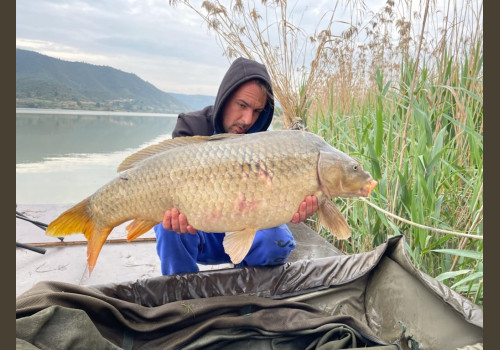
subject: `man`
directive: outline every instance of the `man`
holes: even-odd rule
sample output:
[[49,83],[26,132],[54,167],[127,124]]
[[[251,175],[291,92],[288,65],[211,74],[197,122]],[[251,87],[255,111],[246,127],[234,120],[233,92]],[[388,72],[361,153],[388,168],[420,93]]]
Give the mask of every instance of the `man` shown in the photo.
[[[195,112],[180,114],[171,137],[202,135],[207,136],[220,133],[253,133],[267,130],[272,120],[274,109],[274,101],[270,78],[264,65],[244,58],[238,58],[232,64],[225,75],[219,88],[214,105]],[[157,251],[161,261],[162,274],[167,275],[198,271],[197,263],[206,264],[231,263],[230,258],[224,251],[222,242],[226,233],[207,233],[198,231],[189,224],[184,214],[180,213],[176,207],[165,212],[163,222],[154,227],[157,240]],[[257,231],[252,247],[242,262],[237,266],[251,266],[274,265],[284,263],[295,246],[294,239],[286,224],[273,228]],[[316,196],[307,196],[291,219],[293,223],[304,221],[318,209]]]

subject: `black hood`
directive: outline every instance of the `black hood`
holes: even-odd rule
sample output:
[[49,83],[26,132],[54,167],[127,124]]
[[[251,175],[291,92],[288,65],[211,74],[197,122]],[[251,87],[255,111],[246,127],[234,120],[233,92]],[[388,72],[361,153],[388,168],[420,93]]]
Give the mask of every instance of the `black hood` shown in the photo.
[[[266,68],[263,64],[244,58],[240,57],[233,62],[226,73],[220,85],[216,98],[214,106],[214,125],[215,133],[225,133],[222,122],[222,114],[224,105],[228,98],[239,86],[248,81],[257,78],[266,83],[271,94],[273,94],[271,80]],[[274,109],[274,99],[268,99],[266,106],[255,123],[247,132],[248,133],[263,131],[267,130],[272,120]]]

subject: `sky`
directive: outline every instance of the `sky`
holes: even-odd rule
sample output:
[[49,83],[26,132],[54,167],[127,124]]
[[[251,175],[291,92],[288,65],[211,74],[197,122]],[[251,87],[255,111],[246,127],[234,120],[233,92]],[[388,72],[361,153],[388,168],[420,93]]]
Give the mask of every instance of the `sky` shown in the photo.
[[[135,75],[166,92],[215,96],[219,85],[230,63],[217,43],[215,34],[209,31],[202,18],[191,9],[181,4],[174,6],[169,5],[169,0],[16,0],[16,47],[37,52],[64,60],[109,66]],[[386,0],[317,0],[313,1],[289,0],[287,3],[290,20],[308,33],[312,33],[320,20],[338,5],[335,14],[337,28],[332,28],[332,32],[346,30],[351,14],[342,5],[348,2],[358,4],[363,2],[370,11],[377,12],[385,5]],[[436,7],[443,9],[448,1],[436,0]],[[203,0],[191,0],[195,7],[200,8]],[[218,0],[228,7],[232,0]],[[261,4],[260,0],[243,2]],[[467,0],[452,0],[459,3]]]
[[[230,64],[229,60],[223,55],[221,47],[217,44],[215,34],[210,32],[200,16],[182,4],[171,6],[168,0],[99,0],[89,1],[67,0],[16,0],[16,47],[37,52],[64,60],[109,66],[135,75],[166,92],[215,96],[222,78]],[[300,1],[294,2],[294,12],[300,14],[300,23],[305,26],[315,23],[322,14],[326,12],[331,1],[322,0],[311,2],[315,5],[305,5]]]
[[168,1],[142,0],[135,1],[113,0],[79,1],[39,0],[16,0],[16,48],[30,50],[65,60],[109,66],[129,73],[133,73],[164,91],[191,94],[215,95],[219,84],[229,65],[228,59],[222,55],[222,51],[216,42],[214,34],[209,34],[206,26],[196,13],[184,6],[169,6]]

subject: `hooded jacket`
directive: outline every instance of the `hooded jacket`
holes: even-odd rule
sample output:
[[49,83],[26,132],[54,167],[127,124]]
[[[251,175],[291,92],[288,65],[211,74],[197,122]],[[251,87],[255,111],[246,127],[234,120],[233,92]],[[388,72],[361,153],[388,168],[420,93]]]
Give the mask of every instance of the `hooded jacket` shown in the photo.
[[[258,78],[266,83],[272,96],[272,86],[270,77],[265,66],[255,61],[244,58],[237,58],[231,65],[225,75],[221,83],[213,106],[208,106],[201,110],[192,112],[179,114],[177,123],[172,134],[173,138],[181,136],[195,136],[193,135],[207,136],[224,132],[222,121],[222,115],[225,103],[234,91],[245,82],[253,79]],[[274,100],[268,98],[267,104],[252,127],[246,133],[252,133],[267,130],[272,120],[274,109]]]

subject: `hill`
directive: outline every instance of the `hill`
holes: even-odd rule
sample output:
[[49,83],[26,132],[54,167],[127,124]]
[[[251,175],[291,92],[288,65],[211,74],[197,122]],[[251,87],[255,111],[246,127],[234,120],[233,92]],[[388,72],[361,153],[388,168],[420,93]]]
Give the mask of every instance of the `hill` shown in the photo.
[[199,109],[200,100],[207,100],[210,96],[194,95],[170,94],[160,90],[132,73],[127,73],[111,67],[94,65],[81,62],[70,62],[47,56],[31,51],[16,49],[16,107],[41,108],[50,108],[122,111],[151,112],[164,113],[179,113]]
[[212,105],[215,103],[215,96],[201,95],[192,95],[180,94],[169,92],[169,94],[190,107],[194,108],[194,110],[200,110],[207,106]]

